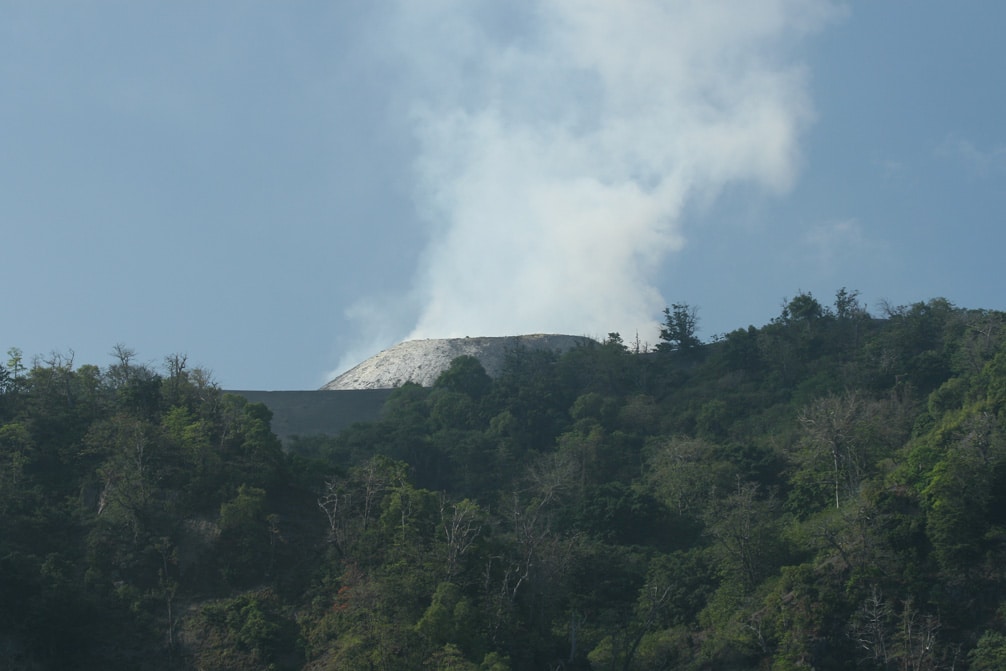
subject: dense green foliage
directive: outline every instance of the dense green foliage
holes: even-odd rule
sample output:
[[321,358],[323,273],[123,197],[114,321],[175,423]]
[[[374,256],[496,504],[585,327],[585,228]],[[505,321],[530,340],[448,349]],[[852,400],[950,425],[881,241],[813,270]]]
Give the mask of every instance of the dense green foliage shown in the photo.
[[697,311],[681,303],[666,311],[662,345],[652,352],[625,346],[618,334],[561,355],[515,349],[494,381],[475,359],[460,357],[431,389],[406,384],[391,395],[380,421],[358,424],[338,436],[299,437],[284,451],[270,429],[268,408],[222,393],[206,374],[173,355],[160,370],[134,364],[131,351],[116,347],[117,362],[103,369],[57,354],[27,365],[16,349],[0,369],[0,668],[51,669],[690,669],[1001,669],[1006,653],[1006,314],[958,308],[939,299],[869,315],[854,292],[839,291],[832,308],[801,292],[769,325],[739,329],[703,345],[695,336]]

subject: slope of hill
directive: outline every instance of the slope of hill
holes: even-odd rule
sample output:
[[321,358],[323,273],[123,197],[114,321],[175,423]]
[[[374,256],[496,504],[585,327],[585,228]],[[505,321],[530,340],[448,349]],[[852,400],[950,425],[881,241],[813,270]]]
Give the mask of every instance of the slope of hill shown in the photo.
[[[222,393],[203,371],[120,364],[71,366],[64,358],[0,368],[0,595],[0,669],[142,669],[146,671],[359,668],[521,671],[528,669],[764,669],[984,671],[1006,667],[1006,312],[958,308],[944,299],[886,309],[883,318],[872,318],[849,291],[838,291],[834,310],[801,293],[770,324],[732,331],[711,343],[682,348],[682,339],[643,357],[616,339],[558,354],[517,350],[491,382],[472,366],[459,365],[436,386],[342,391]],[[299,434],[285,452],[271,429]],[[351,423],[336,435],[320,435],[328,422]]]

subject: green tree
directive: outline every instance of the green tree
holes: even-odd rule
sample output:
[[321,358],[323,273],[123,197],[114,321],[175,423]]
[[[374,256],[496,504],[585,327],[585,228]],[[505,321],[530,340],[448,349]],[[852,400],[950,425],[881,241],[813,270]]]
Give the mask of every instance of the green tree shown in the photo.
[[781,319],[784,323],[801,324],[809,332],[814,322],[827,315],[827,311],[813,296],[810,292],[801,292],[787,302],[782,311]]
[[24,376],[26,369],[24,365],[23,351],[16,347],[10,347],[7,351],[8,358],[7,367],[10,377],[11,384],[17,384]]
[[563,386],[580,394],[592,392],[608,395],[620,395],[645,388],[646,368],[642,363],[641,358],[630,352],[618,332],[611,332],[601,344],[592,340],[586,341],[563,354],[558,363],[559,373]]
[[664,321],[660,331],[659,337],[661,341],[657,346],[658,351],[666,351],[680,352],[684,354],[692,353],[702,345],[696,334],[698,322],[697,309],[685,303],[675,303],[669,308],[664,309]]
[[763,496],[756,483],[738,482],[735,490],[724,498],[715,501],[707,508],[705,516],[707,533],[713,538],[724,574],[741,586],[744,592],[749,592],[776,569],[785,556],[785,549],[780,536],[782,519],[778,514],[777,501],[771,496]]
[[1006,636],[996,631],[986,631],[981,637],[975,647],[968,656],[971,671],[997,671],[1006,668]]
[[655,438],[651,447],[652,455],[647,463],[645,481],[655,497],[678,515],[700,517],[711,500],[734,487],[737,471],[736,466],[718,458],[715,446],[706,440],[683,437]]
[[96,452],[103,452],[108,456],[97,470],[101,488],[97,504],[97,515],[129,529],[135,542],[139,542],[142,536],[154,529],[155,519],[165,512],[161,507],[164,498],[160,483],[167,465],[166,458],[155,427],[145,420],[128,415],[118,414],[106,421],[93,423],[85,442]]
[[223,576],[229,584],[240,587],[245,586],[269,573],[270,530],[269,520],[266,511],[266,491],[259,488],[241,485],[236,496],[232,499],[221,504],[219,518],[219,536],[217,544]]
[[867,352],[873,360],[874,384],[882,388],[911,385],[922,394],[928,394],[949,378],[952,373],[952,363],[957,342],[967,327],[959,309],[946,299],[940,298],[905,306],[885,306],[887,321],[885,329],[866,345]]
[[244,484],[269,490],[282,481],[285,464],[281,442],[271,430],[272,412],[263,403],[252,403],[237,395],[225,394],[221,400],[220,421],[220,449],[222,458],[228,462],[223,496],[232,496],[237,487]]
[[491,402],[497,417],[506,412],[507,431],[512,439],[510,446],[514,448],[513,458],[519,461],[527,450],[546,450],[551,448],[556,437],[564,430],[568,420],[568,410],[576,396],[576,391],[564,386],[558,374],[558,354],[547,350],[535,350],[518,346],[506,351],[502,370],[494,383]]
[[479,360],[473,356],[466,355],[457,357],[452,361],[450,366],[439,375],[433,386],[464,394],[476,402],[480,401],[491,389],[492,381]]
[[224,671],[242,671],[246,669],[291,669],[299,661],[295,646],[296,626],[282,615],[282,605],[278,597],[268,589],[203,604],[188,622],[185,633],[196,668]]

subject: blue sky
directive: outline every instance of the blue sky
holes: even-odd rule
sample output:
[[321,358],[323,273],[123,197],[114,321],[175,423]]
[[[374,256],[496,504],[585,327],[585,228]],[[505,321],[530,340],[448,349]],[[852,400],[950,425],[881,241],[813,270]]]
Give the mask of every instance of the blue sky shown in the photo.
[[870,310],[942,296],[962,306],[1006,310],[1006,125],[1005,4],[998,2],[763,0],[610,3],[604,0],[536,0],[520,4],[477,0],[298,2],[0,2],[0,283],[0,348],[19,347],[28,357],[72,350],[77,363],[107,364],[119,342],[153,365],[175,352],[212,371],[223,388],[310,390],[361,359],[405,338],[552,332],[602,336],[611,330],[652,343],[662,307],[678,301],[697,306],[702,337],[769,322],[793,294],[807,290],[828,304],[839,287],[857,289]]

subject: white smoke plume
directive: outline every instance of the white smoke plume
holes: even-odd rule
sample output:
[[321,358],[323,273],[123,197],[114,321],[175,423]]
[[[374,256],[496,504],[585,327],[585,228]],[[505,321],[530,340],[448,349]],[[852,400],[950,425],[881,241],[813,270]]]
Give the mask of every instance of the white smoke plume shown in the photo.
[[682,210],[692,199],[706,203],[730,183],[749,182],[780,192],[791,186],[798,168],[798,139],[812,117],[807,75],[798,55],[801,42],[837,13],[825,0],[538,0],[516,3],[463,0],[400,1],[389,38],[409,70],[408,107],[418,141],[416,201],[431,235],[414,282],[418,319],[410,338],[555,332],[601,336],[612,330],[654,341],[664,299],[655,282],[662,263],[685,244]]

